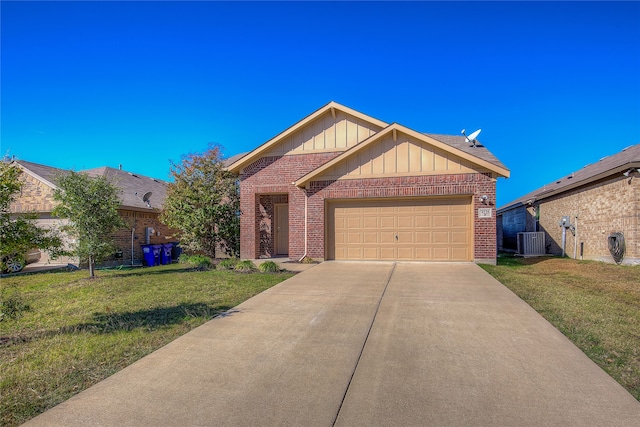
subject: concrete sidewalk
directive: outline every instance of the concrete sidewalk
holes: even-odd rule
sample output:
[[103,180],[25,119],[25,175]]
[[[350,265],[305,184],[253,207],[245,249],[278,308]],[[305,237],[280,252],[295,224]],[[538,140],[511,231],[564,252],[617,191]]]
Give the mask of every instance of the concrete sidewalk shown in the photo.
[[359,425],[581,425],[640,425],[640,404],[636,400],[527,305],[474,264],[376,263],[324,262],[268,290],[180,338],[129,367],[27,423],[31,426],[184,426],[215,426],[288,425],[304,426]]

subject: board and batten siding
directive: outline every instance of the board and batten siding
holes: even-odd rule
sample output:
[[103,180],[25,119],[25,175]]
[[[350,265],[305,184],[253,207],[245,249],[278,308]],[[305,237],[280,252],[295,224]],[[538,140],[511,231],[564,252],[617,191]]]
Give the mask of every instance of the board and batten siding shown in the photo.
[[304,154],[319,152],[337,152],[344,151],[354,146],[378,132],[381,128],[365,121],[338,111],[335,116],[328,112],[286,138],[275,147],[268,151],[264,156],[278,156]]
[[466,160],[432,146],[416,140],[407,135],[398,132],[396,140],[390,135],[356,153],[345,161],[327,170],[319,179],[324,180],[352,179],[437,174],[452,174],[485,172],[475,168]]

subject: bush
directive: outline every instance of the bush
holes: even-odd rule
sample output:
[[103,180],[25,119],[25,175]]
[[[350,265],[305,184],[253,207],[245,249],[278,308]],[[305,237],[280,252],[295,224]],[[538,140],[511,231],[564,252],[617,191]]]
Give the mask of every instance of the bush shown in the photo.
[[197,269],[203,270],[211,268],[213,264],[210,258],[203,255],[186,255],[184,254],[180,256],[179,261],[180,263],[184,263],[196,266]]
[[240,261],[235,265],[234,270],[238,272],[251,272],[255,270],[256,268],[255,264],[252,261],[248,260],[242,260],[244,261]]
[[233,270],[239,261],[237,258],[229,258],[221,261],[220,261],[216,267],[217,270]]
[[305,256],[300,262],[304,264],[311,264],[316,263],[313,259],[307,256]]
[[276,263],[272,261],[266,261],[258,266],[258,268],[261,272],[266,273],[276,273],[280,271],[280,268],[277,263]]

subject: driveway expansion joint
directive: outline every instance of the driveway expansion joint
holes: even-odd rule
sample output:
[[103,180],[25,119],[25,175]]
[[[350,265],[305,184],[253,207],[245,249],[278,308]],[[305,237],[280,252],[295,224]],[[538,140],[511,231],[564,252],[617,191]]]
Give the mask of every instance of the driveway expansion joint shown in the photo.
[[348,383],[346,387],[339,406],[332,424],[332,426],[335,426],[337,422],[342,408],[352,382],[363,354],[378,313],[381,304],[387,290],[389,284],[394,273],[397,263],[393,261],[392,267],[378,302],[373,316],[368,328],[367,333],[359,353]]

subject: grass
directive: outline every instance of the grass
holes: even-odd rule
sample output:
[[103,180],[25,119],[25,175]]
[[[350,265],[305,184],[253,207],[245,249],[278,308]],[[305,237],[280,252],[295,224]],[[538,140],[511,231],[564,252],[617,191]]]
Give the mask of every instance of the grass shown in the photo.
[[183,263],[142,269],[98,272],[99,278],[88,280],[86,271],[40,273],[1,279],[2,291],[12,295],[19,294],[28,308],[20,318],[0,321],[0,426],[18,425],[109,376],[226,310],[290,277],[290,272],[277,275],[256,273],[246,274],[215,270],[201,271]]
[[497,266],[483,265],[482,267],[536,310],[566,336],[590,358],[630,392],[636,399],[640,400],[640,266],[621,266],[591,261],[581,261],[565,258],[527,258],[500,257]]

